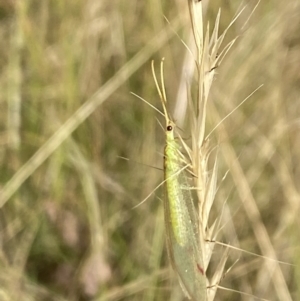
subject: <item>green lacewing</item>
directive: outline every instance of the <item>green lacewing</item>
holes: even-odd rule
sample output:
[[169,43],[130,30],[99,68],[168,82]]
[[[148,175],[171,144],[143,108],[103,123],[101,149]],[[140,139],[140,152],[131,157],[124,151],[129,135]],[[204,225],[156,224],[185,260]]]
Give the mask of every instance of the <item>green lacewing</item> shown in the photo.
[[198,225],[198,219],[194,205],[191,190],[191,186],[188,180],[188,173],[187,169],[189,166],[180,150],[180,146],[174,137],[175,124],[169,116],[166,106],[166,96],[163,78],[163,61],[161,64],[161,89],[155,76],[154,65],[152,61],[152,70],[157,89],[160,96],[166,123],[165,127],[166,143],[164,153],[164,184],[165,188],[164,209],[168,253],[172,266],[179,278],[182,288],[189,298],[195,301],[203,301],[207,300],[206,289],[206,278],[202,252],[200,246],[200,239]]

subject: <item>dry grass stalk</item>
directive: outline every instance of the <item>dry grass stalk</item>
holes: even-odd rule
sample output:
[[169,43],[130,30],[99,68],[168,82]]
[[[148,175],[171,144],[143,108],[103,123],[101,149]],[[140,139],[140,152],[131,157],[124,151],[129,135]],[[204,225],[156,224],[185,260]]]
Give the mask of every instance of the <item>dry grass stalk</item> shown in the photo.
[[[194,180],[198,201],[199,221],[200,253],[203,257],[204,269],[206,271],[210,261],[215,244],[210,242],[215,240],[218,230],[218,223],[217,219],[210,227],[208,223],[210,212],[215,198],[217,183],[217,172],[218,164],[216,158],[212,171],[209,170],[208,161],[212,150],[206,137],[205,124],[206,126],[206,111],[209,94],[214,77],[216,68],[221,62],[236,40],[234,39],[221,50],[220,49],[221,45],[228,30],[238,16],[232,21],[224,32],[219,36],[218,32],[220,19],[220,10],[218,13],[213,31],[210,38],[208,25],[204,35],[204,29],[202,11],[202,1],[197,2],[190,0],[188,2],[193,35],[196,47],[195,63],[196,65],[196,80],[197,84],[196,93],[196,102],[192,101],[191,92],[188,96],[189,106],[189,113],[191,125],[191,130],[192,144],[191,149],[181,138],[181,141],[190,159],[193,174],[195,175]],[[200,300],[205,300],[212,301],[215,297],[217,286],[223,276],[225,264],[228,256],[228,249],[226,249],[222,256],[214,274],[210,280],[207,280],[207,291],[205,296]]]
[[[223,276],[225,264],[228,256],[228,249],[225,250],[211,281],[207,281],[206,272],[215,245],[211,241],[216,239],[217,229],[217,220],[209,227],[208,222],[211,209],[215,198],[217,179],[217,159],[210,174],[208,163],[211,150],[205,132],[207,102],[216,67],[222,60],[233,44],[235,40],[231,41],[222,51],[219,51],[227,31],[237,17],[229,25],[225,31],[219,37],[218,32],[220,17],[220,10],[217,16],[214,29],[210,38],[208,26],[205,35],[203,31],[202,2],[195,2],[191,0],[188,2],[193,34],[197,50],[195,59],[197,84],[196,103],[194,105],[190,94],[189,97],[189,108],[191,127],[192,147],[188,146],[178,134],[182,147],[186,151],[188,158],[183,155],[174,139],[174,133],[175,123],[171,120],[166,108],[167,99],[164,86],[163,65],[161,65],[161,85],[159,84],[153,68],[154,79],[162,102],[166,124],[165,130],[166,134],[165,161],[164,165],[166,194],[165,199],[165,216],[168,252],[173,267],[178,276],[183,290],[188,297],[195,301],[212,301],[215,296],[218,284]],[[191,190],[196,189],[197,194],[199,213],[197,218],[194,212]],[[189,165],[194,176],[194,185],[189,185],[186,179],[186,170]]]

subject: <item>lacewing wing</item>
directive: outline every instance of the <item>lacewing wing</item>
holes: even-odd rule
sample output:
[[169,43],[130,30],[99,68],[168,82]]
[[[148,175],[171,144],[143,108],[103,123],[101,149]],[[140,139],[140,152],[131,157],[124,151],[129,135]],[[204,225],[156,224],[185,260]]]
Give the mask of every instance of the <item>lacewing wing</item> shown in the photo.
[[167,244],[168,252],[173,268],[178,275],[183,289],[190,299],[197,301],[203,301],[207,300],[206,295],[206,279],[203,261],[203,256],[200,246],[200,239],[198,227],[197,216],[194,206],[191,190],[191,185],[189,185],[186,168],[188,166],[183,164],[179,147],[174,137],[174,124],[169,120],[166,129],[166,144],[164,156],[165,192],[164,208],[167,240]]
[[195,301],[207,301],[206,279],[202,250],[200,244],[199,228],[191,191],[192,188],[188,181],[186,168],[189,167],[183,155],[180,151],[180,146],[176,141],[174,135],[175,124],[169,116],[166,106],[166,96],[163,77],[163,60],[161,63],[161,89],[155,75],[153,60],[152,62],[152,71],[155,82],[161,101],[164,113],[165,121],[166,144],[164,154],[164,179],[165,193],[164,210],[168,252],[171,263],[179,278],[183,290],[189,298]]

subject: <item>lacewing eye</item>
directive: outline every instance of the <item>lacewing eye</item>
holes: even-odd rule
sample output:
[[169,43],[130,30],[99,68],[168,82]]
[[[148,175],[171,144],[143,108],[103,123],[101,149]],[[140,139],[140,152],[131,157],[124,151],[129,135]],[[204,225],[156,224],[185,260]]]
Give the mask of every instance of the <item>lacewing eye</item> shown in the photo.
[[167,131],[172,131],[173,127],[170,125],[168,126],[167,127]]

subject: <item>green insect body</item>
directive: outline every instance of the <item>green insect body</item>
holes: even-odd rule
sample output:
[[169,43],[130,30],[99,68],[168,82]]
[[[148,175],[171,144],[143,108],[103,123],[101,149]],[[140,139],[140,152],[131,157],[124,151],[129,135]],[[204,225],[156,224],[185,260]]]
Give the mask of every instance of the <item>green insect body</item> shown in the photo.
[[187,241],[188,230],[185,226],[185,220],[188,213],[180,204],[183,198],[182,190],[178,188],[183,184],[179,182],[179,178],[183,178],[179,174],[183,172],[178,159],[178,155],[177,151],[178,147],[177,143],[174,138],[173,126],[169,125],[166,132],[166,142],[164,160],[164,169],[167,198],[168,201],[166,205],[169,209],[170,215],[169,217],[174,236],[178,244],[183,247]]
[[206,301],[206,280],[203,262],[202,254],[200,250],[200,240],[196,212],[194,206],[186,168],[187,165],[182,162],[179,146],[174,137],[174,124],[169,120],[166,127],[166,143],[164,155],[165,189],[165,201],[164,205],[168,253],[173,267],[179,277],[183,289],[190,298],[195,301]]
[[166,135],[166,144],[164,154],[164,182],[165,190],[164,209],[166,232],[168,254],[173,268],[178,276],[183,290],[189,298],[195,301],[207,301],[205,268],[200,243],[199,225],[191,191],[192,187],[188,180],[187,167],[189,166],[180,150],[180,146],[177,142],[174,134],[175,124],[169,116],[166,106],[166,96],[163,78],[163,61],[161,64],[161,89],[155,76],[154,65],[152,61],[152,70],[157,89],[159,93],[163,107],[164,115],[166,123],[165,131]]

